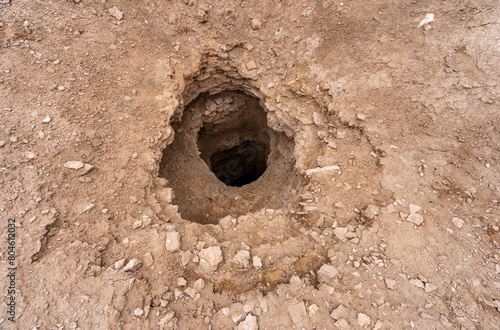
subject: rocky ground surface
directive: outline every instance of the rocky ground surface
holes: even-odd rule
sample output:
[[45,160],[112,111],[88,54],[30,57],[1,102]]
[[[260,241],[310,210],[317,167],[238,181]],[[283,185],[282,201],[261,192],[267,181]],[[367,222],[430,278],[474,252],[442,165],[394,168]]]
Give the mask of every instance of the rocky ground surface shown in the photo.
[[[0,5],[0,230],[1,301],[0,328],[5,329],[442,329],[495,329],[500,323],[500,193],[499,148],[500,7],[496,0],[444,1],[333,0],[288,2],[274,1],[158,1],[78,0],[55,1],[1,0]],[[218,185],[204,207],[222,216],[214,225],[185,220],[176,203],[176,190],[192,188],[192,179],[173,184],[159,173],[164,152],[178,134],[169,124],[181,118],[186,105],[203,92],[219,87],[223,90],[234,88],[258,98],[267,114],[268,126],[292,142],[275,145],[293,150],[283,162],[295,168],[279,174],[279,156],[248,193],[233,196],[231,208],[216,198],[228,188]],[[15,218],[15,294],[10,293],[8,224],[8,218]],[[253,204],[260,193],[273,197],[273,204]],[[10,320],[8,300],[15,296],[15,323]],[[199,180],[216,180],[200,171]],[[198,157],[195,149],[186,159]],[[211,195],[210,184],[202,187]]]

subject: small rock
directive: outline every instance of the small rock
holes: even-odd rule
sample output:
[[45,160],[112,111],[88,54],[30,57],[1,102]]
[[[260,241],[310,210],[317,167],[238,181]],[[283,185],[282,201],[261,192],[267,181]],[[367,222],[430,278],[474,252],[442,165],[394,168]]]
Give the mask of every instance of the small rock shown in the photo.
[[318,271],[317,275],[320,281],[325,282],[330,280],[334,278],[339,274],[337,270],[333,266],[325,264],[318,270]]
[[411,204],[409,206],[410,214],[414,214],[420,211],[421,209],[421,207],[417,205]]
[[379,214],[379,207],[375,205],[371,204],[369,204],[363,211],[362,213],[367,219],[372,220]]
[[68,161],[63,165],[67,168],[72,169],[79,169],[83,168],[85,164],[83,162],[79,161]]
[[142,261],[136,258],[135,258],[131,260],[130,260],[124,268],[124,270],[125,272],[130,271],[134,271],[138,269],[142,266]]
[[216,246],[212,246],[201,250],[199,253],[199,257],[200,259],[199,264],[202,270],[206,273],[210,273],[216,271],[219,263],[223,261],[222,251],[220,247]]
[[195,298],[195,297],[197,293],[197,291],[193,288],[189,287],[185,289],[184,292],[185,293],[191,297],[191,298]]
[[315,304],[313,304],[308,307],[309,315],[311,317],[315,315],[316,315],[319,310],[319,307]]
[[341,319],[334,323],[334,325],[335,327],[340,330],[350,330],[350,327],[348,323],[345,319]]
[[144,263],[147,267],[151,267],[152,266],[154,262],[153,255],[149,252],[144,255]]
[[178,286],[183,287],[187,285],[187,280],[181,277],[177,279],[177,282]]
[[346,236],[348,229],[345,227],[338,227],[333,230],[333,231],[335,235],[339,240],[344,241],[347,239]]
[[42,122],[45,123],[49,123],[51,120],[50,116],[46,116],[43,120],[42,118]]
[[240,323],[237,328],[237,330],[258,330],[257,317],[251,314],[248,314],[245,319],[245,320]]
[[384,329],[384,325],[382,321],[378,320],[375,324],[373,329],[371,330],[380,330]]
[[132,229],[137,229],[141,227],[142,225],[142,221],[140,220],[138,220],[134,222],[132,226]]
[[7,141],[1,140],[0,143],[0,147],[1,147],[5,146],[6,142]]
[[260,257],[256,256],[254,256],[253,259],[253,266],[255,269],[259,269],[262,268],[263,264],[262,266],[262,261]]
[[408,216],[406,219],[408,221],[413,223],[418,226],[420,226],[424,221],[423,216],[419,214],[415,213],[409,215]]
[[452,219],[452,223],[458,228],[459,228],[459,229],[463,227],[464,223],[465,222],[461,219],[457,217],[453,217]]
[[181,260],[182,266],[186,266],[191,260],[193,255],[191,251],[188,250],[186,251],[181,252]]
[[109,14],[118,20],[122,20],[123,18],[123,12],[122,12],[115,6],[109,9]]
[[385,277],[385,281],[387,288],[391,289],[389,290],[394,290],[394,289],[396,282],[394,279],[386,278]]
[[116,261],[114,264],[115,269],[121,269],[124,265],[126,260],[124,257],[123,259]]
[[252,18],[251,25],[253,30],[260,30],[262,25],[262,24],[259,19],[254,18],[253,20]]
[[434,291],[437,290],[437,286],[433,284],[429,283],[426,283],[425,286],[425,292],[429,293]]
[[57,89],[60,91],[64,91],[66,89],[65,86],[61,85],[62,86],[58,86]]
[[225,230],[227,230],[231,228],[232,226],[236,224],[236,218],[235,220],[232,216],[228,215],[219,221],[219,225]]
[[247,268],[249,264],[250,256],[250,252],[245,250],[241,250],[234,256],[233,261],[233,262],[237,264],[239,267],[243,268]]
[[412,279],[408,282],[413,285],[419,288],[424,288],[424,284],[421,280],[417,279]]
[[289,305],[288,310],[289,314],[291,318],[294,323],[298,323],[302,321],[303,317],[306,315],[306,311],[304,302],[303,301],[301,302],[293,305]]
[[330,315],[334,320],[338,320],[342,318],[348,317],[348,309],[344,306],[341,303],[337,308],[332,311]]
[[166,235],[166,240],[165,247],[168,252],[173,252],[177,251],[180,247],[180,236],[178,232],[173,231],[169,231]]
[[252,60],[248,62],[247,61],[246,66],[248,70],[252,70],[257,69],[257,67],[256,63]]
[[363,313],[358,313],[358,324],[363,327],[367,327],[371,324],[371,320],[369,316]]
[[200,291],[204,288],[205,284],[205,281],[202,278],[198,279],[198,280],[194,282],[193,287],[193,288],[199,292]]
[[142,316],[144,313],[143,309],[140,308],[136,308],[134,311],[134,315],[138,317]]

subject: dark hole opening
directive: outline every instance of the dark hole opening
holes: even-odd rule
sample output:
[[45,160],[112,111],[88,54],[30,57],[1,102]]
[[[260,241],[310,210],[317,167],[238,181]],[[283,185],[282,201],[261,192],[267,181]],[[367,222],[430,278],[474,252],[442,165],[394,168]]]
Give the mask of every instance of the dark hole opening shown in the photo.
[[250,183],[256,180],[263,174],[267,167],[266,147],[254,141],[245,141],[237,146],[214,154],[210,157],[211,169],[218,179],[227,185],[239,187]]

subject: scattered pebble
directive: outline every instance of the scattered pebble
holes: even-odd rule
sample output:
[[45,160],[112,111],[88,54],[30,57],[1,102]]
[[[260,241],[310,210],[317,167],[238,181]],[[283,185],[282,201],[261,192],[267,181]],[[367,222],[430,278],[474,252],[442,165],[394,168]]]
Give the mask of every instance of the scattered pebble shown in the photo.
[[424,288],[424,284],[421,280],[417,279],[412,279],[408,282],[413,285],[419,288]]
[[42,118],[42,122],[45,123],[49,123],[51,121],[51,117],[50,116],[46,116],[43,120]]
[[260,257],[256,256],[254,256],[252,260],[253,260],[253,266],[255,269],[259,269],[262,268],[263,264],[262,266],[262,261]]
[[237,328],[237,330],[258,330],[257,317],[251,314],[248,314],[245,319],[245,320],[240,323]]
[[437,290],[437,286],[433,284],[430,283],[426,283],[424,288],[425,292],[429,293],[434,291]]
[[5,146],[6,142],[7,141],[1,140],[0,143],[0,147],[1,147]]
[[205,281],[201,278],[199,279],[198,280],[194,282],[193,287],[193,288],[199,292],[200,291],[205,287]]
[[317,275],[320,281],[325,282],[330,280],[334,278],[339,274],[335,267],[325,264],[318,270],[318,274]]
[[83,168],[85,164],[83,162],[79,161],[68,161],[63,165],[67,168],[72,169],[79,169]]
[[130,271],[134,271],[138,269],[142,266],[142,261],[136,258],[132,259],[131,259],[124,268],[124,270],[125,272]]
[[248,70],[252,70],[257,69],[257,67],[256,63],[252,60],[248,62],[247,61],[246,66]]
[[199,253],[199,257],[200,259],[199,264],[202,270],[206,273],[211,273],[217,270],[218,264],[223,261],[222,251],[220,247],[216,246],[212,246],[201,250]]
[[394,290],[394,289],[396,282],[394,279],[386,278],[385,277],[385,282],[388,289],[393,290]]
[[240,250],[233,258],[233,262],[237,264],[238,266],[242,268],[246,268],[249,266],[250,256],[250,252],[246,250]]
[[348,310],[344,305],[340,304],[337,308],[332,311],[330,315],[334,320],[338,320],[343,318],[348,317]]
[[371,320],[369,316],[363,313],[358,313],[358,324],[363,327],[367,327],[371,324]]
[[136,308],[134,311],[134,315],[138,317],[142,316],[144,314],[144,310],[140,308]]
[[300,303],[289,305],[288,310],[289,314],[291,318],[294,323],[298,323],[302,321],[306,313],[305,305],[303,301],[300,302]]
[[261,21],[255,18],[253,20],[252,18],[251,25],[253,30],[260,30],[262,25]]
[[122,20],[123,18],[123,12],[122,12],[115,6],[109,9],[109,14],[118,20]]
[[169,231],[166,236],[166,240],[165,247],[168,252],[173,252],[177,251],[180,247],[180,236],[178,232],[173,231]]
[[417,213],[414,213],[407,216],[406,220],[413,223],[418,226],[420,226],[424,221],[424,220],[423,216]]
[[452,223],[458,228],[459,228],[459,229],[463,227],[464,223],[465,222],[461,219],[457,217],[453,217],[452,219]]

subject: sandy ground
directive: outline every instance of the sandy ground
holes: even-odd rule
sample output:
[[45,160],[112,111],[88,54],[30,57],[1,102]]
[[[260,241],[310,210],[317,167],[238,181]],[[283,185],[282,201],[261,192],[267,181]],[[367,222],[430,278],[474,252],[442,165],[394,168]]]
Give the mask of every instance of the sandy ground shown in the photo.
[[[500,7],[497,0],[417,1],[216,1],[24,0],[1,1],[0,6],[0,241],[1,291],[0,325],[1,329],[418,329],[494,329],[500,326],[500,193],[499,148]],[[240,138],[258,141],[268,151],[267,170],[255,181],[240,188],[226,186],[209,170],[206,152]],[[195,141],[217,119],[236,133],[219,141],[217,136]],[[268,121],[238,116],[236,111],[248,111],[249,104]],[[248,120],[254,124],[230,125]]]

